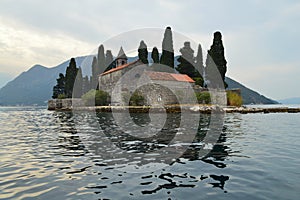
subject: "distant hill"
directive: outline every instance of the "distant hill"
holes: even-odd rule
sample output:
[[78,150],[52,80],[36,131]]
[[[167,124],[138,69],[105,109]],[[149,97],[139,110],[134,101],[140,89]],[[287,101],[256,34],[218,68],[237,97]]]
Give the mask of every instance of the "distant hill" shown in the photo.
[[241,89],[241,93],[243,100],[243,104],[277,104],[279,103],[274,100],[270,99],[262,95],[257,92],[252,90],[228,77],[226,77],[225,80],[228,85],[228,89],[234,89],[239,88]]
[[300,97],[296,97],[294,98],[290,98],[286,99],[278,100],[279,103],[284,104],[300,104]]
[[[8,83],[2,88],[0,90],[0,105],[46,105],[47,100],[51,98],[53,86],[56,84],[56,79],[59,73],[65,73],[66,68],[69,63],[69,59],[57,66],[50,68],[45,67],[41,65],[36,65],[31,68],[27,71],[22,73],[17,77],[13,80]],[[225,78],[230,88],[240,88],[245,104],[273,104],[277,102],[267,98],[233,80],[229,78]],[[92,56],[83,56],[75,58],[77,66],[83,66],[83,62],[86,62],[87,66],[91,66],[92,60]],[[91,67],[83,68],[83,74],[91,74]],[[127,60],[130,62],[137,59],[137,57],[132,57]]]

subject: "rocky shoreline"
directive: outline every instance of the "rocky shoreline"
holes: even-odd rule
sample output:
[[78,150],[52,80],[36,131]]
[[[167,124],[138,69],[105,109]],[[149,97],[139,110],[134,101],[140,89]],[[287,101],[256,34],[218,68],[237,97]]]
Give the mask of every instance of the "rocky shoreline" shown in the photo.
[[242,113],[240,114],[258,113],[300,113],[300,108],[279,107],[273,108],[260,108],[238,107],[223,107],[212,105],[187,105],[185,106],[174,105],[170,106],[159,107],[151,106],[153,107],[147,106],[105,106],[87,107],[83,106],[77,107],[72,107],[57,109],[49,109],[47,110],[64,111],[81,111],[112,112],[121,112],[142,113],[161,113],[165,112],[170,113],[179,113],[183,112],[196,113],[198,112],[203,114],[220,113]]

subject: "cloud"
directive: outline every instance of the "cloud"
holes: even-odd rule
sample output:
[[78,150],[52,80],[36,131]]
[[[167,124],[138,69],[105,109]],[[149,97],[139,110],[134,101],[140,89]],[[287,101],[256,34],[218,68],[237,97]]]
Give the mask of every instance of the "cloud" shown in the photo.
[[0,62],[0,72],[3,72],[11,74],[18,74],[27,69],[34,64],[39,63],[48,66],[53,66],[63,61],[67,58],[78,55],[82,55],[89,54],[92,49],[93,51],[94,46],[88,43],[82,42],[69,36],[66,36],[59,33],[49,35],[42,32],[35,31],[24,28],[19,30],[17,22],[13,25],[2,18],[0,20],[0,42],[1,46],[0,51],[1,55]]
[[[250,85],[258,88],[259,82],[269,86],[266,90],[271,91],[270,96],[277,96],[276,87],[265,83],[259,73],[271,74],[282,66],[291,66],[295,71],[300,61],[299,39],[300,31],[297,25],[300,19],[300,3],[293,1],[272,1],[272,7],[269,2],[256,0],[252,1],[200,1],[196,0],[186,1],[157,0],[149,1],[134,1],[88,0],[84,1],[74,0],[61,1],[57,0],[48,1],[28,0],[19,1],[15,0],[1,0],[0,5],[0,49],[1,53],[0,64],[0,71],[6,71],[13,74],[17,74],[35,64],[39,63],[48,66],[52,66],[77,55],[84,55],[95,49],[98,45],[123,32],[144,28],[155,27],[163,29],[167,26],[171,26],[173,30],[189,37],[194,41],[202,44],[204,57],[212,42],[213,31],[220,30],[223,35],[226,57],[228,61],[228,75]],[[141,36],[140,39],[137,35],[135,42],[144,39],[148,46],[154,45],[160,47],[161,35],[155,38],[159,44],[153,44],[152,40],[146,41],[147,37]],[[276,73],[265,79],[269,79],[280,78],[280,74]],[[286,80],[286,84],[296,85],[294,80]],[[179,42],[176,46],[175,52],[183,45]],[[260,68],[265,66],[271,67],[262,72]],[[281,91],[284,98],[289,92]],[[291,72],[291,77],[295,74]]]

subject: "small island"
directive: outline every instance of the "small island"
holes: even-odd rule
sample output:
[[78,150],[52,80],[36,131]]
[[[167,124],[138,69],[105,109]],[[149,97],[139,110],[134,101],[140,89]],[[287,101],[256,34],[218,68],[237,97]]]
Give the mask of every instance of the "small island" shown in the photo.
[[101,112],[122,112],[126,110],[133,112],[147,113],[151,108],[151,112],[163,112],[176,113],[184,111],[205,113],[220,112],[256,113],[259,112],[265,113],[276,112],[300,112],[300,109],[286,108],[250,108],[244,107],[240,89],[226,89],[225,75],[227,71],[227,62],[224,55],[224,48],[220,31],[214,32],[213,43],[207,53],[206,61],[204,66],[203,61],[203,57],[201,44],[198,45],[198,49],[196,57],[189,41],[184,42],[183,47],[179,50],[181,54],[175,61],[171,27],[166,27],[162,44],[162,51],[160,54],[157,47],[154,46],[150,55],[146,44],[142,39],[138,48],[138,59],[128,63],[128,58],[121,46],[118,54],[114,59],[111,50],[104,51],[104,46],[100,45],[98,49],[98,55],[94,56],[91,68],[92,73],[90,77],[86,75],[83,77],[81,68],[76,66],[75,58],[71,58],[70,62],[65,74],[60,73],[56,84],[53,88],[53,94],[52,99],[48,101],[48,110],[60,110],[69,111],[73,109],[86,111],[93,110]]

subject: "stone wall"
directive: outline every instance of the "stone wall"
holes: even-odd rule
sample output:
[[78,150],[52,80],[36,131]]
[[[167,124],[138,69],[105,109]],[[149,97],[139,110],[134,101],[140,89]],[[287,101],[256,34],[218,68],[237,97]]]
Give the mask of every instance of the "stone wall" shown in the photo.
[[84,106],[84,102],[79,98],[69,98],[65,99],[54,99],[48,100],[48,110],[70,110],[75,107],[80,107]]

